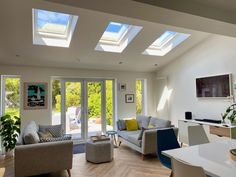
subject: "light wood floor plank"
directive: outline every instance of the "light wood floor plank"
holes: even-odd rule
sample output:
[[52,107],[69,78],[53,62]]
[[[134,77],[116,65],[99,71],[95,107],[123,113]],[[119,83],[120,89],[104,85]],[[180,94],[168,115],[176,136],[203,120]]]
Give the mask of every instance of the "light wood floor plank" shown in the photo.
[[[114,159],[111,163],[95,164],[90,163],[85,160],[85,154],[78,154],[74,155],[73,160],[73,167],[71,171],[72,177],[168,177],[170,174],[170,170],[162,166],[158,160],[154,157],[148,157],[144,160],[141,159],[141,155],[128,147],[123,145],[115,150],[114,155]],[[0,156],[0,177],[14,177],[13,158],[4,159]],[[57,172],[38,176],[39,177],[68,177],[66,170],[61,172]]]

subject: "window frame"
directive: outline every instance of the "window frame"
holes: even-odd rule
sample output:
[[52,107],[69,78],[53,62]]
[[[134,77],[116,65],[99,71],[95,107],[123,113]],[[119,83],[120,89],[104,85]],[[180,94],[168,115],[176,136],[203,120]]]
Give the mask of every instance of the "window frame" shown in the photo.
[[[122,53],[127,47],[143,28],[142,26],[137,26],[128,24],[120,23],[118,24],[124,25],[128,25],[126,29],[121,33],[118,40],[116,41],[107,39],[110,37],[106,36],[106,33],[108,33],[112,34],[112,32],[106,32],[106,30],[110,24],[111,23],[117,23],[119,22],[115,22],[111,21],[112,22],[109,22],[104,31],[95,48],[96,51],[112,52],[117,53]],[[111,38],[112,40],[112,37]]]
[[70,18],[67,27],[66,32],[64,35],[60,34],[54,34],[50,32],[40,32],[37,27],[38,17],[38,10],[42,10],[44,9],[39,9],[33,8],[32,11],[32,20],[33,38],[33,44],[36,45],[43,45],[55,47],[63,47],[68,48],[70,45],[71,40],[76,27],[79,16],[74,15],[61,12],[50,11],[48,10],[43,10],[45,11],[57,13],[62,13],[70,16]]

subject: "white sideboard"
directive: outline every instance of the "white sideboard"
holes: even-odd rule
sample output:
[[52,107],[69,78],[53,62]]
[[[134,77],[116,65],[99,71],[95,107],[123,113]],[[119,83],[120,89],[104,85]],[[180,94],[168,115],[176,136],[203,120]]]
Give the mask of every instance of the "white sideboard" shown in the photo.
[[189,144],[188,139],[188,126],[202,125],[210,141],[216,141],[220,139],[227,139],[229,138],[236,139],[236,126],[229,126],[227,127],[223,124],[219,124],[206,122],[193,120],[180,120],[178,121],[179,135],[179,140],[180,142],[185,144]]

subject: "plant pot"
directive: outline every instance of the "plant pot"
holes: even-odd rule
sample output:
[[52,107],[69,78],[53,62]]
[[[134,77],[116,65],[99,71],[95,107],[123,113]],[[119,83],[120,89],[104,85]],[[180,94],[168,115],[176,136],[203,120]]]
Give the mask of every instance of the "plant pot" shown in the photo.
[[6,158],[9,157],[13,157],[14,155],[14,150],[9,150],[11,151],[7,151],[5,154]]

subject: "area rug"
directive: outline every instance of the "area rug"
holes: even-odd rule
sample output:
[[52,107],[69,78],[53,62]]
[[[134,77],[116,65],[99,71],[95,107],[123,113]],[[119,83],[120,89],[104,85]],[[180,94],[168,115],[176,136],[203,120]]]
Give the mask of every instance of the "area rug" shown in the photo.
[[76,144],[74,145],[73,146],[73,154],[85,153],[85,144]]
[[[73,154],[76,154],[85,153],[85,144],[77,144],[73,145]],[[114,145],[114,148],[118,148],[118,146]]]

